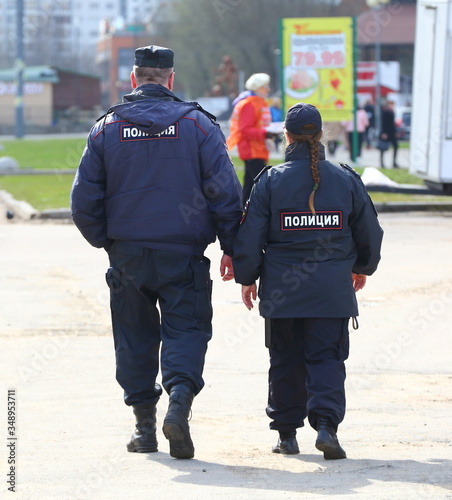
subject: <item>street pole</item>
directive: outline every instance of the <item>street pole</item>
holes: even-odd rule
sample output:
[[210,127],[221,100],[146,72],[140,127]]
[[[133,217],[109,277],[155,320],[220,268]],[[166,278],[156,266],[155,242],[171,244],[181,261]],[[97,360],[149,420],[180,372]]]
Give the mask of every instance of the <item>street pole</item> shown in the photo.
[[279,97],[281,94],[281,87],[280,68],[281,64],[280,63],[281,54],[281,50],[278,48],[273,51],[275,58],[275,77],[274,94],[278,95]]
[[381,50],[381,27],[379,21],[379,11],[381,7],[379,7],[374,11],[376,17],[377,31],[375,43],[375,62],[376,66],[375,71],[375,80],[376,78],[375,87],[375,128],[378,140],[380,134],[381,122],[381,88],[380,84],[381,78],[380,72]]
[[16,23],[17,32],[15,69],[16,83],[15,116],[15,138],[21,138],[24,136],[24,124],[23,85],[25,63],[24,62],[24,51],[23,28],[24,6],[24,0],[16,0],[17,9],[16,16],[17,16]]
[[353,163],[357,162],[358,150],[358,142],[357,119],[358,100],[357,93],[357,61],[358,57],[357,34],[357,26],[356,17],[353,17],[352,20],[353,42],[353,58],[352,56],[353,64],[353,128],[351,150],[351,158]]
[[382,8],[390,2],[390,0],[366,0],[367,5],[372,9],[374,16],[376,28],[375,45],[375,62],[376,66],[375,71],[375,128],[377,135],[377,140],[380,134],[381,118],[381,87],[380,83],[381,79],[380,69],[381,55],[381,21],[379,13]]

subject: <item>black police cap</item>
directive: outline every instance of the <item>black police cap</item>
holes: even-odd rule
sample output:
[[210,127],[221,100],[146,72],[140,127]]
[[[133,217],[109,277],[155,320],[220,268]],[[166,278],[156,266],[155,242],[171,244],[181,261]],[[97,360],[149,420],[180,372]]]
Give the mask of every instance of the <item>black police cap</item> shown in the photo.
[[174,53],[171,49],[163,47],[151,45],[146,47],[137,48],[135,51],[135,66],[142,67],[167,68],[172,68],[174,65]]

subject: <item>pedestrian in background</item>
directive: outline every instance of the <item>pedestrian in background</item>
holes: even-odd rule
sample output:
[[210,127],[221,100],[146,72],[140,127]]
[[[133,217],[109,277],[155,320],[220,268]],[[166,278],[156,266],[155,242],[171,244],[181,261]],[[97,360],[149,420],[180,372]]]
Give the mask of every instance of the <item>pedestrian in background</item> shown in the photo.
[[[277,96],[271,97],[270,106],[271,117],[272,123],[279,123],[283,122],[283,114],[281,109],[282,105],[281,98]],[[279,152],[279,148],[282,141],[282,133],[277,135],[274,139],[275,149],[276,152]]]
[[368,116],[365,110],[361,107],[359,107],[356,112],[356,130],[357,132],[356,137],[357,141],[356,145],[355,158],[353,154],[355,146],[354,141],[355,119],[350,120],[342,122],[342,126],[343,125],[347,134],[349,151],[350,153],[350,158],[353,162],[355,159],[358,163],[360,161],[362,152],[362,145],[366,129],[369,125],[369,121]]
[[337,438],[337,430],[345,415],[345,364],[349,351],[349,319],[358,315],[355,293],[365,285],[366,276],[374,273],[380,259],[382,232],[374,207],[358,174],[345,164],[337,165],[326,161],[321,143],[322,121],[318,110],[310,104],[299,103],[289,109],[285,121],[285,137],[287,144],[284,164],[267,168],[256,180],[234,246],[233,261],[236,281],[242,285],[242,301],[250,310],[257,295],[256,280],[260,279],[259,285],[260,313],[265,319],[266,342],[270,355],[269,384],[267,415],[271,419],[270,428],[279,431],[279,438],[273,449],[274,453],[293,454],[299,453],[295,430],[304,425],[305,417],[317,432],[316,447],[323,452],[325,460],[347,458]]
[[397,163],[398,141],[395,119],[394,105],[395,105],[394,101],[388,100],[386,104],[382,109],[381,118],[380,145],[380,162],[381,168],[385,168],[384,161],[384,155],[388,148],[387,143],[391,144],[393,149],[393,168],[400,168]]
[[373,141],[375,129],[375,110],[374,106],[370,100],[367,100],[364,105],[363,109],[366,111],[368,118],[369,123],[365,130],[364,136],[366,144],[367,149],[370,149]]
[[156,405],[163,390],[156,380],[160,367],[163,387],[169,395],[169,406],[163,424],[163,433],[169,441],[171,457],[191,458],[195,455],[188,420],[193,399],[204,387],[203,370],[207,346],[212,334],[210,262],[204,255],[205,248],[218,237],[224,253],[219,267],[223,280],[233,279],[232,247],[241,216],[241,189],[225,144],[225,138],[214,118],[196,103],[182,101],[172,93],[174,78],[173,50],[152,45],[135,50],[135,63],[131,76],[132,93],[124,97],[124,102],[111,108],[92,128],[72,187],[71,202],[73,221],[90,244],[108,251],[110,265],[105,278],[110,289],[112,322],[116,356],[116,378],[124,390],[125,405],[132,406],[136,419],[136,429],[126,449],[131,452],[156,452],[158,445],[156,435]]
[[345,142],[344,128],[340,122],[324,122],[324,139],[326,139],[328,152],[331,157],[335,157],[338,148],[340,144]]
[[239,158],[245,162],[245,173],[243,187],[243,204],[247,201],[253,184],[253,180],[260,171],[266,166],[269,156],[269,150],[266,143],[267,138],[274,139],[277,134],[267,132],[266,128],[272,121],[270,109],[266,100],[270,91],[270,75],[263,73],[254,73],[245,83],[246,91],[242,92],[233,103],[234,107],[230,122],[230,133],[227,140],[227,144],[230,150],[237,145]]

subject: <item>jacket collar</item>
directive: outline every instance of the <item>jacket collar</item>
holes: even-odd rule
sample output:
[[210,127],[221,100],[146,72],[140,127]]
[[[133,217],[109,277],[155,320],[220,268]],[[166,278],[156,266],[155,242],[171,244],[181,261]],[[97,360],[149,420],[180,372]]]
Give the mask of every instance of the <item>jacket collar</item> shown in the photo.
[[[286,147],[285,156],[285,161],[299,160],[304,159],[310,160],[310,149],[308,143],[293,143]],[[325,160],[325,150],[323,144],[319,144],[319,160]]]
[[143,99],[150,98],[156,98],[165,100],[182,101],[178,97],[174,95],[171,91],[162,85],[158,84],[145,84],[133,89],[132,93],[128,94],[123,97],[124,102],[131,102]]

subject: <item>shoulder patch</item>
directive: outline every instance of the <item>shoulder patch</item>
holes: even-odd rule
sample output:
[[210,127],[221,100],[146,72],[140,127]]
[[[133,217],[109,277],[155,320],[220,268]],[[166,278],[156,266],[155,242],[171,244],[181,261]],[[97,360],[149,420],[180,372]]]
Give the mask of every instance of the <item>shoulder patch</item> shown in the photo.
[[253,180],[254,183],[256,183],[259,179],[265,172],[271,168],[272,168],[272,165],[268,165],[263,168]]
[[346,169],[351,172],[354,176],[360,179],[361,179],[361,177],[359,173],[353,168],[347,164],[343,163],[339,163],[340,166]]

